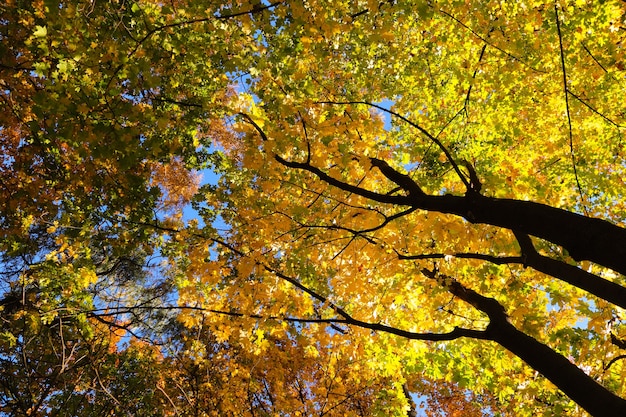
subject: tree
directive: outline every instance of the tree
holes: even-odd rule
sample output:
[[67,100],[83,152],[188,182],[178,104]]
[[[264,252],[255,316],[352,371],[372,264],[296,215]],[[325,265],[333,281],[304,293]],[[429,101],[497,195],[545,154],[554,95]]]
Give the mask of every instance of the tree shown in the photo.
[[[303,2],[138,2],[70,4],[59,2],[3,5],[2,46],[3,117],[0,138],[6,156],[2,167],[2,240],[8,296],[23,293],[18,310],[28,312],[25,294],[37,301],[36,314],[51,323],[68,313],[80,334],[92,327],[130,332],[131,346],[109,341],[112,358],[135,355],[137,343],[157,342],[154,354],[140,358],[156,395],[144,404],[169,404],[173,414],[229,413],[233,403],[250,415],[301,414],[410,415],[410,392],[424,394],[438,411],[525,415],[552,414],[611,416],[626,414],[624,385],[626,282],[623,173],[624,4],[616,2],[472,2],[369,1],[345,2],[310,0]],[[122,367],[123,379],[109,373],[110,399],[123,398],[138,390],[119,381],[140,381]],[[209,167],[220,175],[218,184],[200,187],[193,171]],[[181,210],[191,200],[199,216],[189,219]],[[229,385],[221,384],[212,369],[230,373]],[[12,328],[3,333],[9,344],[19,332]],[[70,28],[80,35],[70,42],[65,35]],[[229,392],[223,405],[209,402]]]

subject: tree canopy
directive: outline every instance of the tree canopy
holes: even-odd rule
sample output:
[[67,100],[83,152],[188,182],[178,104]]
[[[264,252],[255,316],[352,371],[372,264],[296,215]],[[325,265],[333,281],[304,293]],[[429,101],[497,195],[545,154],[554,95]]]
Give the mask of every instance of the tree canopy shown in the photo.
[[10,0],[0,6],[0,416],[56,416],[449,416],[626,415],[626,153],[623,135],[626,124],[626,3],[615,0],[594,1],[320,0],[280,1],[252,0],[114,0],[110,1]]

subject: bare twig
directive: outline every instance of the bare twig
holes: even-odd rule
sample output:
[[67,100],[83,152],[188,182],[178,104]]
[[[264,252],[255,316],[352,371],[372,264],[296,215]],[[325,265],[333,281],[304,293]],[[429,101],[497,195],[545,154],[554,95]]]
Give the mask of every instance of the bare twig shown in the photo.
[[420,125],[414,122],[394,111],[373,103],[365,101],[321,101],[317,104],[346,105],[362,104],[373,107],[385,112],[398,118],[416,129],[438,146],[441,151],[443,152],[467,190],[470,190],[471,186],[468,180],[464,175],[455,161],[450,152],[437,137],[434,136]]
[[558,6],[555,2],[555,17],[560,49],[560,57],[562,69],[563,81],[563,86],[565,98],[566,110],[568,125],[568,130],[570,153],[576,183],[581,200],[581,204],[584,211],[587,216],[589,215],[585,202],[585,198],[579,178],[576,163],[576,159],[573,142],[573,137],[572,124],[569,101],[569,89],[567,83],[567,76],[563,43],[559,17],[558,12]]

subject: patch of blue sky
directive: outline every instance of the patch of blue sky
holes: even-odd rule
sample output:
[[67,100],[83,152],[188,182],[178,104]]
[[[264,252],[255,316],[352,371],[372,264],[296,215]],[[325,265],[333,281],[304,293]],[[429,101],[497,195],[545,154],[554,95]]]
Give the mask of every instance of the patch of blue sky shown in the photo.
[[[393,128],[392,119],[392,115],[388,112],[380,110],[379,112],[384,122],[384,126],[385,130],[390,130]],[[378,102],[374,102],[373,104],[377,105],[386,109],[390,109],[395,103],[396,101],[386,98]]]

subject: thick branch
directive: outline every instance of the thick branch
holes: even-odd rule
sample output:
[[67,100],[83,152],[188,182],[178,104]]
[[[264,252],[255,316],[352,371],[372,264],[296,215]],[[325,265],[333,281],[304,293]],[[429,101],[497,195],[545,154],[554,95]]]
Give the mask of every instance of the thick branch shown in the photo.
[[626,230],[607,221],[588,217],[542,204],[528,201],[492,198],[476,195],[471,199],[459,196],[446,195],[444,196],[425,196],[411,197],[408,205],[425,210],[458,215],[473,223],[478,223],[501,227],[538,237],[563,247],[577,261],[588,260],[626,275]]
[[403,174],[392,168],[386,161],[375,158],[370,158],[371,164],[379,169],[383,175],[403,189],[410,195],[426,195],[419,186],[409,175]]
[[328,184],[347,191],[381,203],[409,206],[419,209],[458,215],[473,223],[479,223],[502,227],[538,237],[564,247],[576,261],[588,260],[612,269],[626,275],[626,230],[607,221],[583,216],[575,213],[534,202],[518,200],[492,198],[474,194],[471,198],[449,195],[442,196],[420,195],[399,196],[381,194],[337,180],[316,167],[303,163],[288,161],[279,156],[275,156],[276,160],[287,167],[309,171]]
[[425,268],[420,271],[427,277],[437,280],[455,296],[471,305],[486,314],[490,320],[490,327],[494,324],[508,323],[508,317],[504,307],[498,301],[493,298],[483,296],[475,291],[464,286],[455,279],[451,277],[438,273],[437,270],[429,270]]
[[536,270],[559,279],[581,289],[582,289],[619,307],[626,308],[626,288],[620,285],[588,272],[576,266],[565,263],[542,255],[537,252],[528,235],[522,234],[514,231],[521,248],[525,265],[531,267]]
[[598,417],[604,416],[609,417],[622,416],[626,415],[626,401],[612,393],[598,383],[567,359],[547,346],[518,330],[512,324],[508,324],[487,329],[491,334],[493,340],[513,353],[552,382],[569,397],[592,415]]
[[553,383],[570,398],[595,417],[603,416],[610,417],[626,415],[626,401],[611,392],[601,385],[566,358],[546,345],[519,330],[509,322],[504,307],[495,299],[483,296],[472,290],[465,287],[453,278],[437,274],[437,272],[425,269],[421,271],[429,278],[436,279],[448,288],[451,293],[488,315],[490,322],[486,330],[488,339],[496,342],[517,356]]
[[407,411],[407,417],[417,417],[417,407],[415,401],[413,401],[411,394],[406,383],[405,382],[402,386],[404,396],[407,401],[409,408]]
[[458,253],[450,254],[436,253],[412,255],[407,255],[396,252],[399,260],[411,260],[444,259],[448,256],[463,259],[472,259],[486,261],[497,265],[512,264],[521,264],[558,279],[583,290],[619,307],[626,308],[626,288],[620,285],[596,275],[585,271],[579,267],[541,255],[535,249],[530,239],[527,235],[516,233],[522,252],[522,256],[496,256],[478,253]]
[[[287,161],[276,155],[276,160],[287,167],[309,171],[328,184],[347,191],[381,203],[410,206],[419,209],[458,215],[473,223],[481,223],[505,228],[538,237],[564,247],[576,261],[588,260],[612,269],[626,275],[626,230],[607,221],[583,216],[575,213],[534,202],[518,200],[491,198],[475,194],[470,198],[450,195],[436,196],[415,193],[408,196],[386,195],[355,186],[333,178],[318,168],[305,163]],[[541,268],[549,268],[543,259]],[[550,270],[554,271],[554,262]]]

